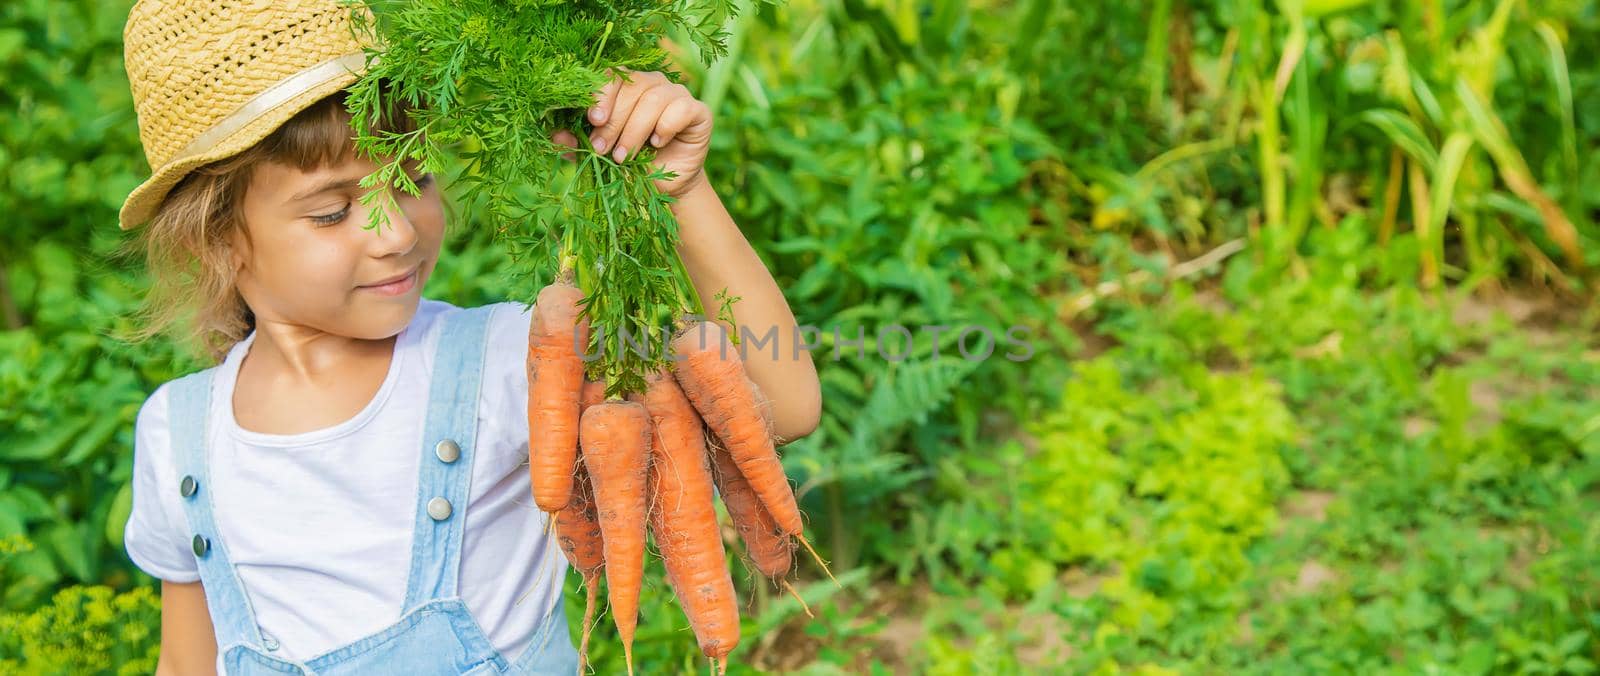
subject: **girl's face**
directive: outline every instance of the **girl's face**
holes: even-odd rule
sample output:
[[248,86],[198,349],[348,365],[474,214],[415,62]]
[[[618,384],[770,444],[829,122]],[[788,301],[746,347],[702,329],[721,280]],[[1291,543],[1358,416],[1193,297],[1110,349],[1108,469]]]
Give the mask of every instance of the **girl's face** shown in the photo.
[[413,317],[420,300],[420,292],[437,262],[445,224],[441,198],[432,176],[411,175],[422,192],[415,198],[391,187],[395,206],[380,198],[371,208],[388,210],[387,224],[377,230],[367,229],[369,210],[360,203],[360,180],[377,168],[372,161],[349,154],[340,163],[309,172],[270,161],[257,166],[244,198],[243,213],[250,241],[236,240],[237,287],[259,322],[272,321],[299,325],[336,335],[373,341],[397,335]]

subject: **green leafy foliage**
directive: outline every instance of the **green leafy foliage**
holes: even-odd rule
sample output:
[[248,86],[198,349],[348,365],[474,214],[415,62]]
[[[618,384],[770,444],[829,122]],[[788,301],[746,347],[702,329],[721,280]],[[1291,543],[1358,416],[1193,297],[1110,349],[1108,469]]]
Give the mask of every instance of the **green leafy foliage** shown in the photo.
[[[0,208],[12,224],[0,231],[0,271],[17,266],[25,273],[33,270],[23,262],[30,244],[46,232],[86,248],[92,240],[98,253],[114,242],[115,209],[147,172],[134,125],[135,115],[121,60],[121,32],[130,2],[20,0],[0,6],[0,67],[5,83],[0,89]],[[22,316],[9,306],[0,328],[14,329]]]
[[[842,589],[802,565],[797,586],[816,618],[735,561],[744,637],[729,670],[822,673],[1593,673],[1600,662],[1600,376],[1593,304],[1584,294],[1596,259],[1600,126],[1600,18],[1586,1],[1166,0],[1144,3],[793,0],[736,12],[714,9],[663,29],[671,45],[613,30],[600,53],[636,52],[673,67],[718,120],[707,174],[812,335],[826,403],[819,431],[783,449],[817,544],[840,577]],[[119,29],[129,3],[22,0],[0,5],[0,206],[11,220],[0,236],[0,665],[4,673],[149,673],[157,624],[152,585],[121,552],[136,407],[157,385],[202,366],[195,356],[163,340],[132,347],[115,339],[141,295],[142,272],[113,259],[115,207],[145,172],[120,59]],[[391,153],[462,174],[451,195],[468,207],[425,294],[465,305],[528,299],[557,242],[534,238],[508,258],[501,228],[567,216],[534,209],[545,155],[508,153],[498,169],[478,142],[433,125],[424,136],[385,139]],[[438,105],[474,107],[524,148],[541,148],[553,126],[534,97],[582,107],[593,61],[514,59],[516,68],[418,54],[412,68],[461,74],[410,93]],[[575,52],[600,46],[517,42],[471,17],[539,8],[553,17],[628,3],[434,2],[428,30],[461,18],[457,35],[414,34],[505,56]],[[648,673],[698,672],[703,666],[655,560],[647,573],[635,660]],[[598,674],[622,669],[614,631],[601,617],[591,651]],[[1176,263],[1237,239],[1244,252],[1175,281]],[[527,81],[531,98],[493,102],[477,97],[488,81]],[[1571,222],[1583,265],[1571,260],[1550,205]],[[554,164],[546,184],[564,188],[578,167]],[[566,606],[576,630],[583,601],[572,576]],[[996,341],[987,359],[969,359],[981,336],[984,327]]]
[[1277,386],[1256,372],[1213,373],[1195,364],[1144,382],[1118,367],[1127,362],[1117,350],[1075,367],[1059,409],[1033,428],[1032,451],[1013,441],[992,461],[973,465],[981,474],[952,470],[950,490],[970,496],[989,517],[1006,525],[1002,535],[988,542],[959,540],[942,544],[963,551],[993,547],[993,555],[983,567],[983,584],[1002,597],[1025,598],[1053,581],[1059,564],[1076,564],[1110,572],[1101,593],[1115,608],[1116,622],[1144,633],[1183,636],[1212,614],[1236,611],[1243,599],[1234,591],[1249,568],[1245,549],[1277,522],[1275,505],[1289,482],[1280,454],[1294,437],[1295,427]]
[[[997,458],[960,458],[948,468],[942,533],[965,534],[965,539],[938,539],[913,529],[922,565],[944,595],[976,583],[1000,597],[1069,619],[1072,655],[1037,661],[1085,670],[1161,665],[1182,671],[1309,672],[1591,673],[1600,641],[1600,605],[1592,571],[1600,550],[1600,530],[1585,516],[1597,509],[1600,361],[1566,329],[1529,329],[1470,297],[1436,304],[1412,289],[1364,290],[1361,285],[1405,254],[1374,248],[1363,222],[1353,218],[1336,230],[1313,233],[1306,278],[1287,281],[1240,261],[1215,285],[1200,290],[1180,285],[1158,306],[1112,303],[1098,322],[1119,345],[1077,366],[1056,411],[1029,428],[1027,441],[1001,445]],[[999,620],[962,627],[942,622],[959,636],[995,630]]]
[[[896,560],[902,557],[891,533],[922,509],[911,487],[929,481],[939,462],[1002,426],[987,421],[995,405],[1022,416],[1056,389],[1061,357],[1075,340],[1055,318],[1053,291],[1065,290],[1071,277],[1058,189],[1061,152],[1029,122],[1006,113],[1009,77],[1005,62],[990,60],[995,45],[962,32],[979,15],[952,2],[936,17],[941,25],[920,27],[887,7],[832,2],[774,8],[731,30],[730,48],[748,62],[723,62],[689,74],[713,89],[727,83],[715,144],[727,151],[712,154],[707,173],[725,184],[731,207],[788,297],[800,324],[817,327],[815,358],[827,403],[819,432],[786,447],[784,460],[809,512],[826,517],[834,561],[846,567],[861,559]],[[928,39],[929,55],[905,41],[911,32]],[[851,516],[865,512],[886,514],[881,522],[863,523]],[[981,348],[985,332],[992,338],[992,353]],[[774,74],[756,78],[755,67]]]
[[[573,151],[553,141],[555,132],[587,130],[585,115],[600,88],[623,71],[662,71],[675,78],[661,41],[669,29],[688,36],[700,53],[712,59],[726,50],[720,24],[736,10],[731,2],[523,2],[414,0],[350,3],[373,13],[354,12],[356,30],[368,34],[368,71],[351,89],[348,107],[353,117],[356,150],[382,161],[378,169],[362,181],[363,187],[394,186],[414,195],[419,191],[405,168],[415,161],[427,172],[444,172],[446,147],[467,142],[455,183],[465,188],[466,203],[485,206],[483,217],[528,275],[522,296],[530,300],[546,280],[570,274],[585,294],[583,309],[595,334],[594,349],[603,356],[591,365],[589,377],[605,382],[611,395],[645,390],[644,375],[669,366],[667,354],[642,354],[625,346],[630,336],[651,345],[667,344],[683,314],[707,315],[677,254],[678,226],[668,206],[675,200],[657,189],[654,182],[667,176],[652,166],[653,148],[618,163],[585,144]],[[412,107],[417,128],[407,133],[376,133],[390,96]],[[374,190],[362,199],[367,204],[394,197],[388,190]],[[390,210],[374,208],[368,227],[378,229]],[[581,156],[573,168],[560,159],[568,153]]]
[[[137,587],[125,593],[118,593],[106,586],[73,586],[58,591],[49,603],[28,612],[0,612],[0,671],[9,674],[43,675],[68,674],[148,674],[155,670],[160,640],[159,627],[160,603],[152,587]],[[15,563],[15,557],[31,552],[32,544],[18,535],[0,539],[0,579],[6,579],[8,568]]]

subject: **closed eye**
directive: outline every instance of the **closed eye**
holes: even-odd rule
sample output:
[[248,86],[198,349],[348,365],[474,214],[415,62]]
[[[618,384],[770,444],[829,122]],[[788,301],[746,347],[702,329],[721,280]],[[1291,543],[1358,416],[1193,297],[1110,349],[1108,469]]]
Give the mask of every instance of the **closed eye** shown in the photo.
[[[323,215],[315,215],[308,217],[311,221],[319,225],[331,225],[341,222],[348,216],[350,208],[348,202],[343,208],[336,212]],[[418,187],[419,191],[424,190],[434,182],[435,178],[434,173],[428,173],[414,179],[413,183]]]
[[328,225],[335,224],[343,220],[349,214],[349,206],[347,202],[345,207],[334,213],[323,215],[314,215],[310,217],[310,220],[320,225]]

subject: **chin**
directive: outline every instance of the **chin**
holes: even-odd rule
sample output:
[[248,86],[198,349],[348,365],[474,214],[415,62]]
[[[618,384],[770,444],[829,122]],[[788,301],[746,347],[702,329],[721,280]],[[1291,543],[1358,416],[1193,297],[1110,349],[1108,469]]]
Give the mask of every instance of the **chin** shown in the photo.
[[370,340],[386,339],[397,335],[406,328],[415,316],[420,304],[420,297],[409,294],[407,298],[396,298],[380,304],[369,304],[346,315],[346,320],[352,323],[350,335]]

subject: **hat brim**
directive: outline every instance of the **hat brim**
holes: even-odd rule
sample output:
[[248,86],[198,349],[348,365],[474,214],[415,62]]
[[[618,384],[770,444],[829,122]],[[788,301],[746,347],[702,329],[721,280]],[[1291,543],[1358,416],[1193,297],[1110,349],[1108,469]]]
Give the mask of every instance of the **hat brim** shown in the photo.
[[160,168],[130,193],[119,212],[119,224],[122,231],[145,225],[156,213],[172,189],[191,171],[206,164],[230,157],[255,145],[297,114],[323,98],[334,94],[355,82],[361,74],[346,70],[328,80],[311,87],[256,117],[203,152],[168,163]]

